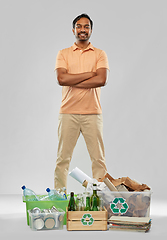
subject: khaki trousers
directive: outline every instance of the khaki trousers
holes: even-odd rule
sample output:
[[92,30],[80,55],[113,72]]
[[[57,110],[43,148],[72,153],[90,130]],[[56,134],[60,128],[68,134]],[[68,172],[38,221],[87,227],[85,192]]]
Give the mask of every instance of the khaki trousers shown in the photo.
[[73,151],[78,139],[81,132],[83,136],[92,162],[92,172],[93,178],[99,180],[106,174],[107,170],[105,162],[105,157],[103,139],[103,120],[101,114],[88,115],[82,114],[81,115],[75,114],[59,114],[58,135],[58,140],[59,140],[56,165],[54,176],[54,185],[55,189],[66,187],[67,189],[67,177],[69,169],[69,165],[72,157]]

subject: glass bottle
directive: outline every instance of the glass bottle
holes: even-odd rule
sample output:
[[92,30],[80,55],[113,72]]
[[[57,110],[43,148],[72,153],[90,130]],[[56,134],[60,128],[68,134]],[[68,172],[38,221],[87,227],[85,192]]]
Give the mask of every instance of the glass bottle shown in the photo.
[[85,206],[84,205],[83,194],[79,193],[78,195],[77,193],[76,202],[76,211],[83,211]]
[[104,209],[103,205],[104,205],[103,199],[100,195],[99,200],[99,210],[102,211],[103,211],[103,207]]
[[84,210],[85,211],[91,211],[90,200],[90,194],[87,194],[86,199],[86,206]]
[[91,202],[91,208],[93,204],[93,197],[95,196],[97,199],[97,206],[99,206],[99,196],[97,194],[97,184],[93,184],[93,193],[90,200]]
[[76,208],[74,196],[74,192],[71,192],[70,194],[70,198],[68,206],[68,211],[76,211]]
[[93,196],[92,205],[92,211],[98,211],[97,197],[95,196]]

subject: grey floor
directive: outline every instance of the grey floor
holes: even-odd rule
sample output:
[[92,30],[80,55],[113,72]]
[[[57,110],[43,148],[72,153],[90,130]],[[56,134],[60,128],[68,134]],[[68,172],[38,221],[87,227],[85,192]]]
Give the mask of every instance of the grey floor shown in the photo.
[[63,230],[58,230],[36,231],[32,231],[27,224],[26,215],[26,205],[22,201],[22,195],[0,195],[0,235],[1,239],[30,239],[34,240],[39,239],[43,240],[44,239],[57,239],[57,236],[60,240],[63,237],[75,239],[83,239],[90,238],[94,237],[100,239],[110,239],[114,240],[119,239],[143,239],[141,240],[148,239],[167,239],[167,202],[161,202],[157,200],[152,200],[151,205],[151,210],[150,215],[152,219],[152,225],[150,230],[148,233],[117,231],[67,231],[65,225]]

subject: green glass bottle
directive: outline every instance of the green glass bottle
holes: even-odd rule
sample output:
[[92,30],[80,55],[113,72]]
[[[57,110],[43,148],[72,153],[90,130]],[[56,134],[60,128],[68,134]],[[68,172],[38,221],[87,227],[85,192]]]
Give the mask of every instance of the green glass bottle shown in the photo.
[[97,200],[97,206],[99,206],[99,196],[97,194],[97,184],[93,184],[93,193],[90,200],[91,200],[91,208],[93,204],[93,196],[96,196]]
[[97,197],[95,196],[93,196],[92,209],[92,211],[98,211],[99,209],[98,208],[97,201]]
[[68,206],[68,211],[76,211],[75,201],[74,196],[74,192],[71,192],[70,194],[70,198]]
[[85,211],[91,211],[90,200],[90,196],[86,196],[86,206],[84,210]]

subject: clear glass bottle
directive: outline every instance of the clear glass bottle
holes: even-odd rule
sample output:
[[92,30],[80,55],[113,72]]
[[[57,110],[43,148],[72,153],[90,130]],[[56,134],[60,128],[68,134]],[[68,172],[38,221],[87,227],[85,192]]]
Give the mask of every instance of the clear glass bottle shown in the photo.
[[99,200],[99,211],[103,211],[104,209],[104,205],[103,207],[104,203],[103,199],[100,195]]
[[84,207],[84,203],[83,194],[79,193],[78,195],[77,193],[76,202],[76,211],[83,211],[85,206]]

